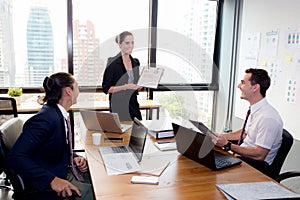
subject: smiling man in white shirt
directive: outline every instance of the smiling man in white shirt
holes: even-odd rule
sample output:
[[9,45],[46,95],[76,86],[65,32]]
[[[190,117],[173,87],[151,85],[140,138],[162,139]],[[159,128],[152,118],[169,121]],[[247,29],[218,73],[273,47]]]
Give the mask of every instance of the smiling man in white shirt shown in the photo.
[[[245,71],[245,75],[237,87],[241,90],[241,98],[249,102],[250,104],[250,114],[245,127],[245,131],[239,130],[226,134],[219,134],[219,138],[215,138],[217,147],[223,147],[227,150],[230,150],[240,155],[242,159],[261,171],[266,173],[269,167],[272,163],[281,145],[282,139],[283,123],[279,114],[275,108],[270,105],[266,99],[266,92],[270,85],[270,78],[266,70],[250,68]],[[231,143],[230,140],[239,140],[242,139],[241,145]]]

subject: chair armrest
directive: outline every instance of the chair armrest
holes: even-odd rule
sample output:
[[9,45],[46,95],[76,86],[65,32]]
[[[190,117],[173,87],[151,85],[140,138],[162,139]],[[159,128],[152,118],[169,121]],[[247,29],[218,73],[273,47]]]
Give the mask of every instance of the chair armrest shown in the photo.
[[298,176],[300,176],[300,171],[290,171],[282,173],[273,179],[276,179],[274,180],[280,183],[281,181],[286,179]]

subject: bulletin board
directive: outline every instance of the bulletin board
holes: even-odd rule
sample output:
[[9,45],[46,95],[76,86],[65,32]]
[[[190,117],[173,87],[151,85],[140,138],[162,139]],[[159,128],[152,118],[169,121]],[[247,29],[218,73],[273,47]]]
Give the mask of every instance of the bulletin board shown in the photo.
[[[284,127],[293,135],[295,139],[300,140],[300,49],[300,4],[299,0],[244,0],[242,7],[239,46],[239,53],[238,57],[236,86],[245,74],[245,69],[252,67],[267,69],[271,79],[271,85],[266,95],[267,99],[279,112],[284,122]],[[244,118],[249,106],[248,102],[240,99],[241,92],[237,88],[235,98],[235,117]]]

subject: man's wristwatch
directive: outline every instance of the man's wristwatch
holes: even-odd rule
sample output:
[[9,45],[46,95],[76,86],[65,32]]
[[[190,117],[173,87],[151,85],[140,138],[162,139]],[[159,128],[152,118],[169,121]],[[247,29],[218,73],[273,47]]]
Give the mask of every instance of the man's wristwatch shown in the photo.
[[224,144],[224,150],[226,151],[230,151],[231,150],[231,146],[232,144],[229,140],[228,142],[225,146]]

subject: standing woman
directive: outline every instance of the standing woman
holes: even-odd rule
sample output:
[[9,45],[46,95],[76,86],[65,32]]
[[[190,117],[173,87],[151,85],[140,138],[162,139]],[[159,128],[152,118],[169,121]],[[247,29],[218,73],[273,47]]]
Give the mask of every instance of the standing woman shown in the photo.
[[134,39],[132,33],[125,31],[117,36],[115,40],[119,47],[121,51],[114,57],[108,58],[107,66],[104,73],[102,85],[104,93],[109,94],[109,98],[110,112],[118,113],[120,120],[124,121],[133,120],[136,116],[140,121],[142,118],[137,99],[138,91],[141,87],[136,85],[139,78],[139,69],[140,63],[138,59],[132,57],[131,54],[134,47]]

